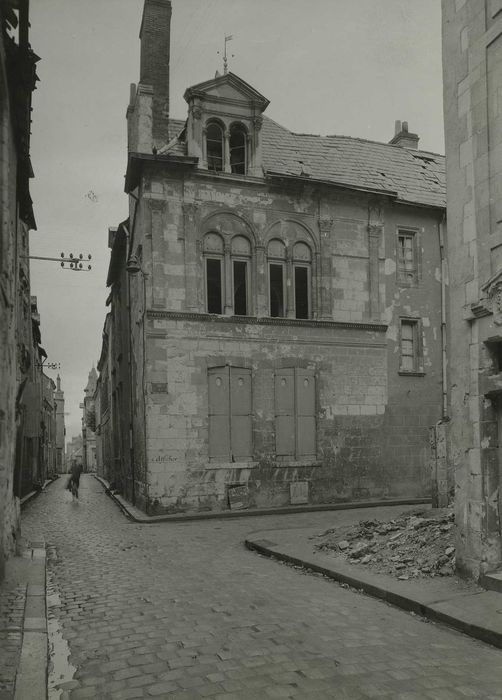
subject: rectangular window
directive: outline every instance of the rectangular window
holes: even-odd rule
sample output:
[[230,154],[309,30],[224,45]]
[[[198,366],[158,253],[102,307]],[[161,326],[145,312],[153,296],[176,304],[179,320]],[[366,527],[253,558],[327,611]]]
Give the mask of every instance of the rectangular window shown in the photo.
[[418,320],[408,319],[402,319],[400,326],[400,372],[409,373],[423,373],[420,331],[420,325]]
[[207,313],[222,314],[222,276],[221,259],[206,258],[206,278],[207,300]]
[[295,297],[295,317],[298,319],[309,319],[309,271],[307,267],[301,266],[295,266],[294,269]]
[[313,371],[299,368],[277,370],[275,377],[276,448],[276,454],[279,459],[316,459],[316,453],[316,379]]
[[233,279],[234,301],[234,314],[244,316],[248,314],[247,303],[247,263],[244,261],[233,260]]
[[269,278],[270,300],[270,313],[271,317],[284,317],[284,269],[282,264],[275,264],[271,263],[269,266]]
[[398,233],[397,268],[398,281],[409,285],[413,285],[417,283],[418,279],[417,253],[416,246],[416,233],[412,231],[406,231],[400,230]]

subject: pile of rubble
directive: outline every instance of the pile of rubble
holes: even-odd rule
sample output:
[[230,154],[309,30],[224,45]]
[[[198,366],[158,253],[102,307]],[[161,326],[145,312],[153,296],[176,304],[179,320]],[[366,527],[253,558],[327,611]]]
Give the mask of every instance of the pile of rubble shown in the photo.
[[454,515],[451,509],[432,510],[408,512],[391,521],[365,520],[354,526],[330,529],[313,539],[321,539],[315,546],[317,550],[333,552],[337,555],[345,557],[350,563],[365,565],[379,572],[393,575],[402,581],[415,578],[453,575],[455,566],[454,527]]

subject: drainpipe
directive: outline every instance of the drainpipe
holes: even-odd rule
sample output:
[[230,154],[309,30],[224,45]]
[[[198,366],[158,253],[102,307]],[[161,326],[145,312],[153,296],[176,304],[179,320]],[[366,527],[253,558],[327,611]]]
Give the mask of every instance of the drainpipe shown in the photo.
[[446,317],[446,295],[445,282],[447,269],[444,245],[444,229],[446,218],[444,214],[442,220],[438,223],[439,243],[440,260],[441,268],[441,329],[442,351],[442,420],[448,420],[448,399],[447,376],[447,340]]

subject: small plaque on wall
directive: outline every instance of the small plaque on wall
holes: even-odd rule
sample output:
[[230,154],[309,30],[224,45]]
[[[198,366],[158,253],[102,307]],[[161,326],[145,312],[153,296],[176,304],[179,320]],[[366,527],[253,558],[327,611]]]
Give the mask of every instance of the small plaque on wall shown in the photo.
[[168,384],[166,383],[153,383],[152,381],[151,386],[151,393],[168,393]]
[[309,501],[309,481],[298,481],[290,484],[290,502],[292,505],[299,504],[307,504]]
[[249,507],[249,490],[247,485],[236,485],[234,486],[229,486],[227,491],[228,495],[228,501],[230,509],[233,510],[245,509]]

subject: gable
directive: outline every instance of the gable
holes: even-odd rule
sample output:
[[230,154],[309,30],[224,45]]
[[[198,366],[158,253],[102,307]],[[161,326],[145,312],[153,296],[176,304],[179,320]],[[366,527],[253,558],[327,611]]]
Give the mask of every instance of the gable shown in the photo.
[[229,73],[222,76],[218,75],[212,80],[206,81],[187,88],[184,95],[184,99],[188,102],[193,98],[227,101],[247,104],[251,104],[259,106],[261,111],[265,110],[269,103],[269,101],[251,86],[233,73]]

